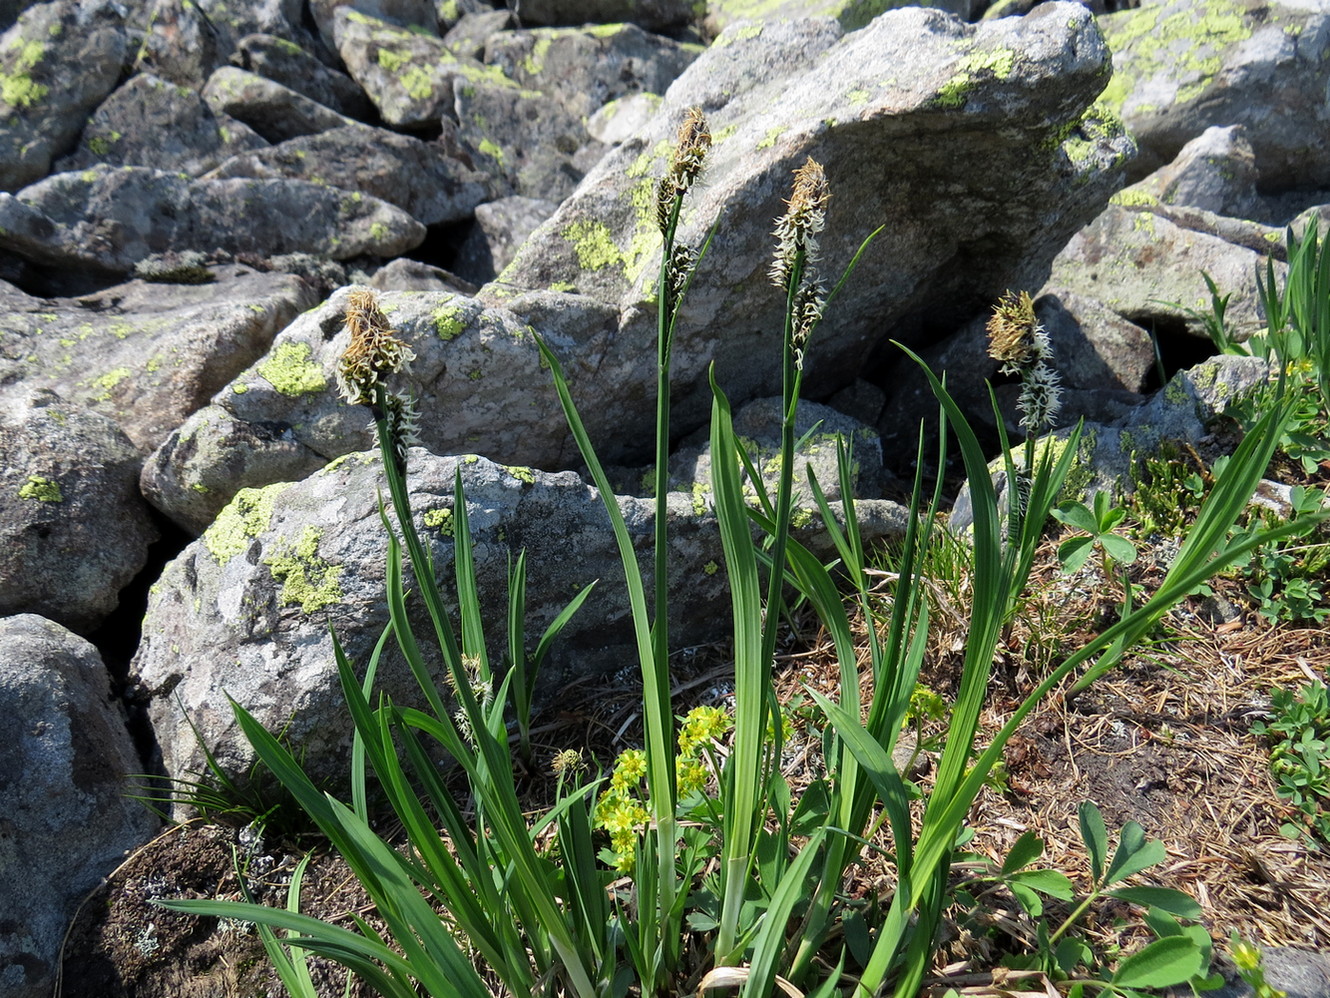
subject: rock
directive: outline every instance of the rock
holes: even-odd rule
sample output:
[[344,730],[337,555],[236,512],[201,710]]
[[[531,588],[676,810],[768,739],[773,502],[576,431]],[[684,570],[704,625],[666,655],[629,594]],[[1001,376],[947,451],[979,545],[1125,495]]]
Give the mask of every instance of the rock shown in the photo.
[[495,34],[486,45],[484,62],[501,68],[504,75],[521,85],[557,97],[576,117],[585,118],[612,100],[640,93],[662,94],[701,52],[701,46],[683,44],[649,33],[633,24],[610,25],[592,27],[539,29]]
[[[1289,998],[1327,998],[1330,994],[1330,954],[1271,946],[1261,948],[1261,967],[1269,986],[1283,992]],[[1215,998],[1253,998],[1255,990],[1239,977],[1213,992]]]
[[[1053,286],[1034,299],[1036,317],[1049,335],[1055,367],[1064,391],[1057,426],[1073,425],[1081,415],[1091,419],[1115,418],[1136,407],[1155,360],[1153,343],[1147,331],[1129,322],[1097,300]],[[972,320],[953,336],[917,351],[934,374],[945,375],[948,390],[976,429],[996,440],[996,426],[988,384],[994,383],[1008,432],[1020,438],[1014,394],[1006,391],[1010,379],[998,375],[999,362],[988,355],[987,314]],[[903,356],[886,374],[892,390],[876,423],[887,451],[912,453],[917,445],[920,423],[936,425],[937,401],[916,362]]]
[[312,135],[354,123],[350,119],[281,84],[245,70],[224,65],[213,72],[203,90],[202,96],[214,113],[228,115],[247,124],[268,142],[277,143],[303,135]]
[[1126,198],[1149,197],[1167,205],[1189,206],[1240,219],[1253,218],[1261,210],[1256,188],[1257,172],[1252,148],[1245,138],[1243,126],[1218,127],[1212,126],[1187,143],[1172,162],[1125,190]]
[[491,37],[515,26],[513,13],[507,9],[497,10],[490,9],[482,12],[467,13],[448,29],[444,37],[444,44],[456,55],[462,58],[483,62],[486,43]]
[[366,119],[374,113],[371,102],[360,87],[349,77],[328,67],[291,41],[266,34],[250,34],[239,40],[233,60],[240,68],[257,74],[291,89],[336,112],[355,119]]
[[70,150],[88,115],[116,85],[126,55],[127,39],[123,24],[123,8],[100,0],[58,0],[28,8],[0,39],[0,191],[15,191],[47,174],[53,158]]
[[[840,40],[828,21],[730,30],[678,79],[647,130],[606,155],[553,217],[528,239],[491,291],[497,301],[512,288],[565,287],[619,306],[623,319],[602,389],[589,387],[603,401],[647,391],[655,332],[654,290],[660,241],[652,194],[686,101],[708,107],[715,143],[682,219],[681,240],[698,246],[715,225],[715,237],[680,314],[674,361],[678,426],[703,425],[711,402],[706,373],[714,359],[720,381],[735,404],[780,391],[778,338],[785,299],[768,284],[771,220],[782,214],[792,172],[810,153],[826,166],[832,193],[826,229],[819,237],[826,276],[834,282],[878,220],[889,221],[828,313],[809,352],[805,391],[814,400],[844,387],[885,334],[918,338],[921,324],[945,328],[981,314],[1006,287],[1042,286],[1053,256],[1120,180],[1131,141],[1084,109],[1102,85],[1109,58],[1084,7],[1045,5],[1029,16],[971,26],[919,7],[892,12]],[[619,426],[624,438],[649,440],[648,411]]]
[[488,195],[487,178],[448,155],[443,145],[365,125],[353,124],[316,134],[292,139],[265,149],[230,159],[204,179],[248,177],[263,179],[299,179],[372,196],[402,209],[424,225],[464,221]]
[[661,99],[658,95],[642,93],[610,101],[589,117],[586,124],[587,131],[594,139],[606,145],[619,145],[643,128],[660,107]]
[[27,388],[19,393],[10,392],[0,403],[0,537],[5,555],[0,561],[0,615],[41,611],[45,616],[85,635],[98,627],[118,604],[120,590],[145,566],[148,545],[158,537],[137,488],[140,456],[113,421],[69,403],[49,391]]
[[[202,764],[200,750],[175,698],[227,772],[243,773],[251,753],[239,741],[223,690],[272,729],[285,728],[313,773],[344,778],[349,722],[336,677],[329,627],[361,669],[387,618],[383,591],[386,542],[378,510],[378,493],[384,486],[377,453],[351,455],[303,481],[240,493],[212,526],[167,567],[145,617],[144,639],[132,667],[158,735],[166,773],[180,775]],[[413,448],[409,484],[420,530],[439,568],[452,564],[453,480],[459,470],[464,483],[491,661],[498,663],[506,637],[506,579],[510,556],[525,548],[528,568],[528,633],[537,636],[584,584],[602,580],[551,651],[542,684],[548,689],[621,667],[632,655],[632,639],[616,544],[599,499],[573,472],[550,475],[529,468],[500,466],[480,457],[441,458]],[[671,642],[685,646],[716,638],[727,620],[714,609],[725,593],[720,541],[713,517],[687,494],[671,496]],[[381,662],[378,680],[398,704],[419,703],[408,674],[394,651]],[[653,529],[653,502],[625,497],[619,501],[632,536],[646,545]],[[876,538],[901,528],[902,520],[890,503],[866,511],[867,534]],[[428,632],[416,622],[423,646]]]
[[216,114],[197,92],[143,72],[119,87],[99,106],[85,126],[75,151],[55,162],[57,172],[78,172],[102,163],[108,166],[144,166],[199,176],[231,156],[268,146],[266,141],[245,124],[224,113]]
[[[421,443],[435,454],[483,450],[505,464],[568,467],[578,459],[546,370],[542,371],[533,335],[535,327],[565,356],[577,395],[587,399],[587,373],[595,370],[618,327],[618,311],[604,304],[565,294],[542,292],[516,299],[506,308],[486,308],[476,300],[446,293],[384,294],[380,301],[395,328],[416,353],[408,378],[429,417],[421,421]],[[337,456],[375,446],[363,412],[343,404],[335,389],[335,365],[348,340],[343,328],[347,288],[316,309],[301,316],[278,336],[268,354],[215,396],[212,403],[185,422],[147,462],[142,483],[149,500],[188,531],[202,532],[239,489],[302,479]],[[606,441],[606,460],[614,460],[622,447],[620,410],[593,408],[583,415],[595,439]]]
[[1102,99],[1120,113],[1142,150],[1134,169],[1138,177],[1173,160],[1185,144],[1212,126],[1242,125],[1253,150],[1263,191],[1330,185],[1330,162],[1322,137],[1330,126],[1330,62],[1326,57],[1330,41],[1330,17],[1321,5],[1291,2],[1264,4],[1257,8],[1236,0],[1153,0],[1136,9],[1107,14],[1099,22],[1114,56],[1114,74]]
[[29,614],[0,619],[0,708],[11,725],[11,735],[0,741],[0,854],[6,874],[0,892],[5,918],[0,936],[0,990],[9,998],[45,998],[52,993],[57,961],[67,925],[83,897],[121,862],[125,853],[149,839],[159,822],[142,804],[125,796],[128,777],[142,769],[119,711],[111,701],[107,672],[94,647],[51,621]]
[[0,225],[10,228],[8,219],[18,213],[29,231],[50,225],[45,241],[35,237],[13,249],[36,262],[64,262],[124,274],[153,253],[191,249],[207,253],[252,254],[261,258],[298,251],[345,260],[365,253],[389,258],[408,251],[424,239],[425,227],[399,209],[375,198],[301,180],[200,180],[140,167],[98,167],[78,173],[58,174],[25,189],[17,200],[24,208],[15,211],[0,196]]
[[[846,30],[851,31],[864,27],[874,18],[887,11],[911,5],[902,0],[835,0],[778,0],[774,3],[756,3],[752,0],[709,0],[706,6],[705,27],[710,34],[718,34],[724,29],[741,21],[750,20],[770,23],[807,17],[832,17]],[[930,0],[927,6],[952,14],[968,21],[973,19],[984,4],[984,0]]]
[[354,4],[346,0],[311,0],[310,8],[323,43],[332,51],[338,51],[337,28],[338,12],[358,14],[402,28],[414,27],[418,34],[437,37],[439,20],[437,10],[433,0],[355,0]]
[[[1076,460],[1063,488],[1064,497],[1081,501],[1104,490],[1114,497],[1130,494],[1135,488],[1141,459],[1158,455],[1166,445],[1198,445],[1210,431],[1210,424],[1240,396],[1264,382],[1270,376],[1269,364],[1257,358],[1220,355],[1175,375],[1162,390],[1110,423],[1087,423],[1084,427]],[[960,531],[971,525],[973,516],[967,487],[958,497],[950,517],[951,528]],[[1067,444],[1071,428],[1062,428],[1040,439],[1040,447],[1052,447],[1057,457]],[[988,466],[1001,488],[1006,479],[1001,456]]]
[[477,168],[489,174],[497,191],[558,201],[570,195],[587,170],[600,158],[602,148],[587,134],[583,117],[568,110],[562,101],[535,91],[520,90],[510,86],[477,82],[458,87],[455,105],[459,122],[458,140]]
[[468,280],[480,284],[490,281],[513,259],[519,246],[540,224],[557,210],[557,203],[543,199],[515,196],[497,200],[478,206],[475,211],[475,223],[460,247],[454,265],[458,272]]
[[[1195,336],[1206,337],[1202,319],[1187,310],[1204,314],[1210,311],[1210,295],[1201,273],[1208,273],[1223,293],[1233,293],[1225,319],[1231,333],[1241,339],[1265,326],[1258,312],[1256,265],[1264,266],[1264,255],[1215,235],[1182,227],[1147,204],[1141,206],[1112,204],[1088,226],[1073,237],[1054,262],[1050,283],[1101,301],[1128,320],[1147,328],[1162,322],[1184,327]],[[1282,282],[1283,266],[1276,263],[1276,272]]]
[[559,25],[606,24],[630,22],[650,31],[680,27],[689,23],[693,18],[695,9],[690,0],[524,0],[519,10],[522,23],[532,25]]
[[374,273],[367,283],[371,287],[381,291],[411,291],[440,292],[456,295],[473,296],[478,290],[477,286],[449,271],[406,258],[399,258],[388,263]]
[[142,35],[136,54],[136,65],[173,82],[198,90],[218,67],[229,65],[241,39],[256,33],[282,39],[302,48],[312,48],[319,43],[303,29],[303,3],[299,0],[260,0],[253,2],[226,0],[151,0],[133,9],[133,26]]
[[48,388],[77,407],[86,407],[114,420],[141,452],[150,451],[225,384],[263,353],[279,330],[315,301],[311,288],[298,278],[279,274],[259,274],[236,264],[212,269],[216,282],[205,286],[171,285],[134,281],[79,299],[37,300],[0,284],[0,323],[7,332],[0,344],[0,386],[0,398],[28,388]]
[[352,76],[366,92],[388,126],[407,129],[437,127],[440,117],[456,115],[453,108],[455,83],[488,83],[516,88],[498,69],[458,57],[436,36],[415,33],[345,7],[338,7],[335,15],[336,47]]
[[[818,508],[807,478],[811,469],[827,498],[833,501],[841,500],[837,439],[843,439],[852,449],[851,479],[856,499],[880,495],[883,481],[881,444],[875,429],[822,404],[801,401],[795,425],[796,444],[793,479],[796,522],[814,516]],[[734,429],[761,474],[767,493],[774,499],[779,485],[782,407],[781,398],[751,400],[734,413]],[[700,430],[693,442],[677,449],[670,459],[671,489],[693,492],[695,503],[711,495],[711,453],[707,430]]]

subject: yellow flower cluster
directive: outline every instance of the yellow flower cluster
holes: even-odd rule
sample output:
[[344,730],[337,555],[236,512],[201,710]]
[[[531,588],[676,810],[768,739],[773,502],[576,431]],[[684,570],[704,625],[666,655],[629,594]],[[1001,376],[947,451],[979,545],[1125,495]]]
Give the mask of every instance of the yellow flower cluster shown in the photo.
[[[645,783],[647,771],[646,753],[639,748],[622,752],[616,761],[609,786],[599,798],[593,816],[596,827],[605,830],[610,836],[610,864],[620,872],[631,872],[635,864],[638,837],[650,820]],[[703,791],[712,775],[706,756],[732,726],[732,718],[722,708],[703,706],[695,708],[684,717],[678,736],[679,752],[675,761],[678,795],[681,800]]]

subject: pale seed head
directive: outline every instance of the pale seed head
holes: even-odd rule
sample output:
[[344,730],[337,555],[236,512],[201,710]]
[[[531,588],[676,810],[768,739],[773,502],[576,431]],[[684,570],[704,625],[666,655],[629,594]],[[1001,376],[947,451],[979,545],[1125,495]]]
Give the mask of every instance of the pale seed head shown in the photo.
[[986,327],[989,340],[988,354],[1002,363],[1004,373],[1015,373],[1018,369],[1029,366],[1036,360],[1040,351],[1039,337],[1042,332],[1036,318],[1031,298],[1028,292],[1023,291],[1019,293],[1008,291],[999,301]]
[[356,289],[347,297],[346,324],[351,334],[351,341],[338,363],[336,374],[340,393],[351,404],[373,404],[373,388],[384,375],[405,370],[416,355],[395,333],[379,306],[376,294],[368,289]]

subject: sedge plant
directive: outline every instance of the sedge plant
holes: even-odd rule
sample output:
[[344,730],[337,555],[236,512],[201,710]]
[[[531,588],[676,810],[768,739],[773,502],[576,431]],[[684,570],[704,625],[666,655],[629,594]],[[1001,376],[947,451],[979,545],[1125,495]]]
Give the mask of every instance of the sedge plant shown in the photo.
[[[1003,511],[977,438],[939,379],[923,368],[970,476],[973,509],[974,595],[962,676],[933,789],[922,803],[890,759],[917,685],[929,633],[922,570],[942,490],[923,494],[923,450],[885,622],[868,628],[866,666],[847,605],[873,621],[879,598],[856,516],[849,447],[840,446],[839,510],[810,473],[809,485],[837,558],[827,565],[792,537],[794,430],[805,362],[818,322],[869,244],[865,241],[830,291],[817,274],[830,191],[823,168],[811,158],[797,170],[787,210],[779,219],[773,279],[786,299],[779,348],[784,383],[780,475],[772,496],[734,432],[730,406],[712,370],[712,490],[731,601],[735,686],[732,726],[713,717],[677,725],[669,680],[667,514],[670,368],[681,304],[711,238],[694,248],[679,240],[679,215],[703,164],[711,138],[701,111],[688,112],[655,197],[662,250],[657,285],[657,417],[654,557],[647,579],[556,353],[537,339],[568,423],[605,508],[621,555],[642,682],[643,745],[622,772],[623,808],[613,803],[614,780],[587,779],[576,758],[560,755],[556,804],[533,822],[518,803],[507,716],[531,706],[523,633],[510,612],[507,668],[486,644],[460,471],[455,486],[453,565],[459,627],[451,619],[410,507],[406,478],[415,411],[389,384],[411,358],[369,293],[353,293],[347,315],[353,338],[340,370],[344,394],[373,413],[390,501],[384,512],[390,623],[361,675],[334,641],[339,673],[355,727],[350,804],[316,789],[292,755],[237,704],[235,716],[260,757],[340,851],[376,906],[383,930],[356,916],[353,929],[329,925],[290,910],[212,901],[171,901],[171,908],[249,920],[284,932],[271,945],[321,954],[345,965],[384,995],[566,994],[589,998],[677,994],[727,986],[764,998],[778,986],[788,993],[916,996],[931,963],[949,891],[949,875],[971,806],[1022,719],[1063,680],[1105,672],[1197,584],[1289,526],[1237,541],[1227,534],[1267,465],[1285,415],[1278,406],[1254,426],[1216,483],[1160,589],[1051,672],[1027,697],[989,746],[976,743],[996,645],[1025,585],[1044,526],[1077,452],[1075,430],[1062,449],[1035,443],[1057,412],[1057,383],[1045,338],[1024,295],[1005,305],[993,349],[1022,379],[1023,454],[1015,456],[999,419],[1009,500]],[[772,681],[777,633],[792,593],[813,607],[832,640],[841,680],[835,698],[808,691],[824,727],[825,776],[795,799],[779,768],[783,735]],[[853,869],[884,835],[897,880],[858,966],[842,942],[855,918],[841,891]],[[374,689],[380,658],[394,645],[418,680],[424,707],[401,707]],[[369,772],[407,835],[405,849],[393,848],[371,826]],[[408,613],[407,571],[429,620],[429,642],[417,641]],[[459,808],[438,765],[445,756],[465,780],[471,807]],[[690,761],[715,773],[714,789],[700,793]],[[598,847],[606,838],[624,846],[612,870]],[[436,683],[430,664],[441,666],[448,689]]]

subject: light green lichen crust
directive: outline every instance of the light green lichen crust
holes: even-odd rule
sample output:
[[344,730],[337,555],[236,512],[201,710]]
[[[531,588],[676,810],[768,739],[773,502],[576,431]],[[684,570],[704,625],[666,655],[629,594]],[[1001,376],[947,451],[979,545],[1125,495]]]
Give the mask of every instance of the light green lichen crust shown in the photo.
[[270,383],[279,393],[292,397],[319,392],[327,388],[328,382],[320,365],[313,361],[309,344],[289,341],[277,345],[266,359],[257,366],[257,373]]
[[11,53],[13,71],[9,73],[0,72],[0,103],[6,104],[15,109],[27,109],[46,96],[50,88],[32,80],[30,72],[41,60],[45,52],[43,44],[35,40],[25,41],[16,36],[7,48],[6,54]]
[[40,475],[29,475],[27,481],[17,492],[20,499],[52,503],[60,503],[64,498],[58,482]]
[[[1246,18],[1250,6],[1231,0],[1209,0],[1204,4],[1179,3],[1150,5],[1101,18],[1099,24],[1112,51],[1128,53],[1126,57],[1115,60],[1115,73],[1100,99],[1121,112],[1142,81],[1153,79],[1166,79],[1179,82],[1172,102],[1179,105],[1196,99],[1209,87],[1221,69],[1225,50],[1251,36],[1255,22]],[[1137,114],[1149,113],[1160,109],[1139,103],[1128,109]],[[1274,14],[1274,8],[1261,9]]]
[[975,53],[961,59],[954,68],[953,75],[941,86],[935,99],[937,105],[947,108],[958,108],[964,105],[981,76],[987,76],[1003,81],[1011,75],[1016,62],[1016,53],[1008,49],[996,49],[991,51]]
[[561,236],[572,244],[577,257],[579,267],[585,270],[600,270],[623,263],[622,253],[614,242],[609,228],[602,222],[587,220],[580,220],[570,224],[561,231]]
[[279,483],[262,488],[245,488],[240,490],[205,531],[202,538],[206,548],[218,564],[224,564],[233,557],[247,550],[254,538],[269,529],[275,501],[281,493],[290,487],[291,483]]
[[307,524],[293,550],[285,539],[279,539],[272,549],[262,560],[270,569],[274,579],[283,584],[279,594],[280,605],[299,605],[304,613],[311,614],[340,602],[344,597],[338,581],[343,566],[331,565],[318,556],[319,529]]

